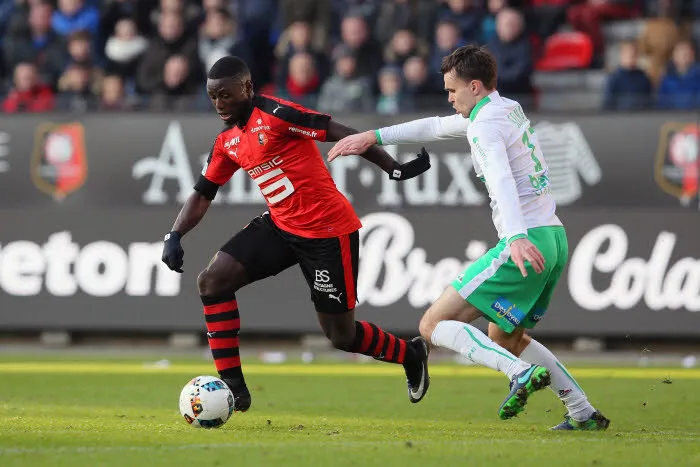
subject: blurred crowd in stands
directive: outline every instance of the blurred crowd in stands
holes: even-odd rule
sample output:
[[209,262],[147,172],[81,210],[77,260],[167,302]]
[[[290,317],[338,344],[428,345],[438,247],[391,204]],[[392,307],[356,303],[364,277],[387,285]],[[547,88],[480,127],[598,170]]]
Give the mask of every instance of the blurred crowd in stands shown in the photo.
[[[417,110],[448,107],[439,70],[442,57],[464,44],[484,44],[498,59],[500,93],[536,105],[538,93],[547,92],[533,85],[533,73],[607,72],[601,105],[610,111],[661,108],[697,109],[700,92],[700,72],[695,51],[698,25],[694,19],[700,10],[699,0],[159,0],[0,0],[0,75],[3,112],[154,110],[158,111],[205,110],[210,107],[204,85],[208,68],[224,54],[243,57],[251,67],[256,91],[276,95],[327,113],[370,112],[389,115]],[[606,24],[638,23],[639,35],[616,44],[615,60],[609,60]]]

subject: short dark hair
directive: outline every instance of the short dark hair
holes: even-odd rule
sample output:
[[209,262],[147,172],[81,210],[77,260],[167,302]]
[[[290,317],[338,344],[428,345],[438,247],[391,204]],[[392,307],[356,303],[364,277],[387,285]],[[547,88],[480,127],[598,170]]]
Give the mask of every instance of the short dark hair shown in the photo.
[[92,38],[92,34],[89,31],[85,30],[79,30],[72,33],[68,36],[68,42],[70,43],[76,41],[82,41],[91,42]]
[[453,28],[458,30],[459,32],[459,26],[455,21],[446,18],[441,20],[437,23],[437,27],[444,26],[442,25],[453,27]]
[[250,76],[250,71],[246,63],[241,58],[234,56],[224,56],[215,62],[209,71],[207,77],[210,79],[235,78],[239,78]]
[[212,9],[212,12],[221,16],[227,21],[232,21],[234,20],[234,16],[225,8],[219,7],[215,7],[217,8]]
[[449,55],[443,58],[441,66],[442,75],[454,70],[458,77],[465,81],[478,80],[482,82],[487,89],[495,89],[497,80],[497,64],[495,58],[486,48],[472,45],[466,45],[458,48]]

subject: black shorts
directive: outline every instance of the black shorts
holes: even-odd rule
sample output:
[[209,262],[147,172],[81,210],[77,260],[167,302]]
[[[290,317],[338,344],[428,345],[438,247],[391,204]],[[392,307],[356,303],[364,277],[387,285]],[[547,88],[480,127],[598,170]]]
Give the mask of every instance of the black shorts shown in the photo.
[[250,283],[275,275],[298,263],[310,289],[311,297],[317,311],[327,313],[339,313],[354,309],[356,304],[358,266],[359,258],[359,231],[338,237],[326,238],[305,238],[284,231],[275,225],[268,212],[254,219],[226,243],[220,250],[230,255],[242,264],[246,271]]

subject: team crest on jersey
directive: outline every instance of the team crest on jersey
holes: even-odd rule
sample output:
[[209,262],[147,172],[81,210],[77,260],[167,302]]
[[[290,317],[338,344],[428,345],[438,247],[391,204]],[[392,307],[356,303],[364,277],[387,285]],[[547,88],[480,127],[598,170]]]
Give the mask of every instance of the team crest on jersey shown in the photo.
[[260,132],[259,134],[258,132],[258,141],[261,146],[267,145],[268,139],[265,133],[264,132]]
[[87,174],[86,148],[83,125],[77,122],[59,124],[47,123],[39,125],[36,131],[34,149],[30,167],[31,178],[37,188],[59,200],[64,199],[68,194],[77,190],[84,184]]
[[698,180],[700,173],[700,161],[698,157],[698,149],[700,142],[700,128],[697,124],[669,122],[661,128],[655,166],[655,179],[660,188],[667,193],[678,198],[682,201],[686,201],[698,195]]

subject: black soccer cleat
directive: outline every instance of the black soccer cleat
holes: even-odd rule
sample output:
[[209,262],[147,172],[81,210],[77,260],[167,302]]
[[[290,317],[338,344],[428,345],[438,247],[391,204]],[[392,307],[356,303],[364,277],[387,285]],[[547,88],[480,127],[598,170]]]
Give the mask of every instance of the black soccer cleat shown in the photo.
[[428,391],[430,380],[428,370],[428,345],[424,339],[419,335],[406,343],[414,349],[414,357],[409,361],[404,361],[404,367],[407,379],[408,393],[409,399],[412,403],[416,403],[420,402]]
[[237,379],[225,379],[221,378],[227,385],[231,391],[234,397],[234,412],[246,412],[250,407],[252,402],[250,393],[244,381]]

